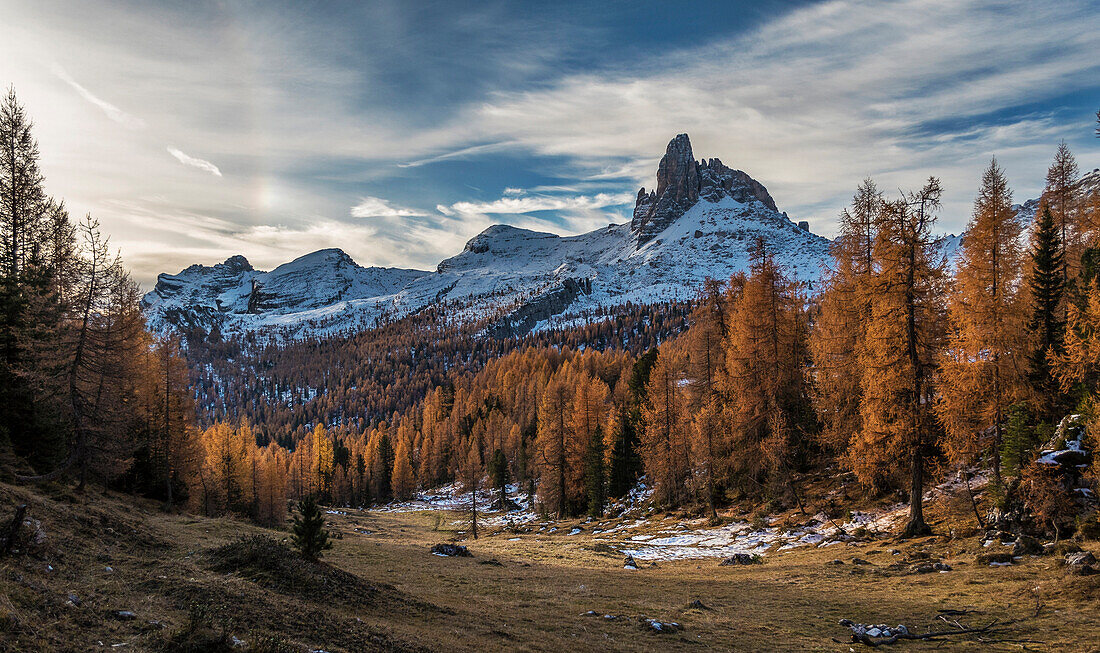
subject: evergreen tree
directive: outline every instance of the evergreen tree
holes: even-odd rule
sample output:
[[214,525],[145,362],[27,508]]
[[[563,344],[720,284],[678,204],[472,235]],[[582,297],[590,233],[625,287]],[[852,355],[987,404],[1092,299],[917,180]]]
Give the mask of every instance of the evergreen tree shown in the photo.
[[7,95],[0,104],[0,448],[10,442],[17,456],[30,459],[39,468],[51,466],[60,457],[63,444],[50,437],[49,425],[40,425],[34,402],[34,386],[26,377],[28,365],[24,359],[26,335],[34,325],[27,311],[35,300],[29,296],[27,261],[31,247],[37,245],[46,200],[43,178],[38,167],[39,150],[31,132],[33,124],[18,101],[13,88],[9,88]]
[[298,504],[298,514],[294,520],[292,530],[292,542],[304,559],[315,562],[322,556],[324,551],[332,548],[328,531],[324,529],[325,521],[323,514],[313,495],[307,495]]
[[[1079,169],[1074,157],[1067,144],[1063,140],[1059,145],[1054,160],[1046,173],[1046,183],[1041,199],[1051,213],[1059,231],[1060,241],[1064,254],[1062,271],[1062,286],[1068,290],[1072,279],[1076,278],[1083,246],[1081,231],[1078,222],[1080,218],[1078,175]],[[1061,306],[1062,320],[1066,319],[1068,309],[1065,303]]]
[[1044,205],[1032,236],[1031,261],[1031,273],[1028,282],[1031,298],[1031,317],[1028,327],[1032,335],[1033,346],[1030,357],[1030,378],[1041,408],[1040,413],[1046,419],[1053,419],[1062,403],[1057,386],[1052,376],[1051,356],[1061,354],[1063,349],[1065,325],[1060,308],[1062,304],[1065,286],[1064,281],[1064,252],[1059,234],[1059,229],[1049,208]]
[[490,460],[488,467],[488,473],[490,481],[494,487],[498,489],[500,510],[507,510],[507,504],[506,487],[510,479],[508,463],[506,456],[501,449],[497,448],[494,452]]
[[636,426],[637,420],[625,403],[617,406],[610,448],[610,456],[607,492],[610,497],[619,498],[627,495],[636,482],[640,468],[640,459],[637,452],[638,439]]
[[382,424],[378,448],[378,476],[377,483],[378,493],[377,498],[380,503],[387,503],[393,499],[392,480],[392,475],[395,458],[395,452],[388,431]]
[[1019,403],[1009,406],[1002,444],[1001,455],[1004,473],[1017,476],[1029,460],[1029,453],[1036,444],[1036,431],[1032,423],[1032,416],[1026,405]]

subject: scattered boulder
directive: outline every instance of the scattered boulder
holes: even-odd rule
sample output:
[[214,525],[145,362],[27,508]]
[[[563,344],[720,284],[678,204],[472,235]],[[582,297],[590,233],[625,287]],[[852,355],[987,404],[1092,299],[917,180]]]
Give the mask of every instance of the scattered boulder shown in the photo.
[[1052,466],[1059,466],[1075,474],[1079,468],[1089,464],[1092,458],[1092,452],[1085,446],[1084,437],[1086,431],[1084,419],[1081,415],[1068,415],[1060,422],[1053,437],[1041,450],[1036,463]]
[[472,557],[466,546],[448,543],[439,543],[431,547],[431,553],[436,555],[450,557]]
[[762,559],[760,556],[746,553],[735,553],[730,557],[723,560],[719,566],[749,565],[762,563]]
[[689,603],[686,609],[691,609],[708,611],[713,609],[703,604],[700,600],[696,599]]
[[1088,551],[1079,551],[1077,552],[1069,553],[1065,555],[1065,561],[1067,565],[1095,564],[1097,561],[1094,555]]
[[120,610],[113,613],[114,618],[123,621],[130,621],[135,619],[136,615],[132,611],[126,610]]
[[638,566],[632,555],[627,554],[624,560],[624,569],[633,570],[638,570]]
[[1034,555],[1041,555],[1045,552],[1042,544],[1034,538],[1025,535],[1021,535],[1014,544],[1012,552],[1013,556]]
[[1100,569],[1097,568],[1097,559],[1091,552],[1085,551],[1070,553],[1065,556],[1065,564],[1069,572],[1076,575],[1086,576],[1100,573]]
[[643,629],[653,633],[668,634],[679,632],[683,629],[682,625],[676,622],[663,622],[658,620],[640,616],[639,621]]
[[933,564],[934,570],[938,572],[947,572],[952,571],[952,566],[942,562],[938,562]]
[[909,631],[906,626],[900,624],[892,627],[885,624],[859,624],[847,619],[840,619],[840,625],[850,629],[852,633],[853,641],[875,646],[880,643],[874,640],[878,638],[888,639],[896,636],[903,638],[909,636]]
[[859,565],[870,565],[873,564],[864,559],[860,558],[855,558],[852,560],[852,564]]

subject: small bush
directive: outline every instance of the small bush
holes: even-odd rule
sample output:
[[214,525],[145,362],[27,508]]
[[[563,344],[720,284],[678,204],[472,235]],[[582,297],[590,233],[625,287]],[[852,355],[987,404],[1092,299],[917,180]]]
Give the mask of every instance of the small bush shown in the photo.
[[377,590],[356,576],[326,564],[306,561],[290,549],[288,545],[265,535],[253,535],[239,538],[225,545],[209,550],[206,554],[212,570],[224,573],[233,573],[271,589],[288,594],[323,600],[337,599],[356,605],[370,600]]
[[174,653],[220,653],[234,650],[232,638],[229,632],[229,623],[219,617],[220,611],[210,605],[203,603],[195,603],[190,606],[188,620],[182,625],[162,638],[154,640],[153,647],[158,650]]
[[1090,514],[1078,516],[1077,520],[1076,529],[1077,534],[1081,539],[1090,540],[1100,540],[1100,512],[1093,512]]

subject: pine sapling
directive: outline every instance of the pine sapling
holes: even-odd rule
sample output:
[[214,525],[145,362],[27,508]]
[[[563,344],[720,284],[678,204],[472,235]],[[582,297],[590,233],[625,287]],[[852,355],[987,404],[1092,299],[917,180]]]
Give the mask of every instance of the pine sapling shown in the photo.
[[329,540],[329,533],[324,528],[325,521],[322,513],[314,497],[310,495],[300,501],[298,507],[299,515],[295,517],[293,525],[292,542],[304,559],[315,562],[321,557],[324,551],[332,548],[332,544]]

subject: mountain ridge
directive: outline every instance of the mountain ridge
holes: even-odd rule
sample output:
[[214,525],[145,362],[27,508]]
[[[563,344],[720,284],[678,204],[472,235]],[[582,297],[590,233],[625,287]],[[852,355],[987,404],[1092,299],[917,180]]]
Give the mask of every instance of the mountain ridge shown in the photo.
[[459,253],[440,262],[433,272],[396,268],[362,268],[340,249],[318,250],[267,272],[257,271],[240,254],[214,266],[191,266],[177,274],[160,274],[155,288],[142,299],[151,326],[158,331],[191,329],[262,333],[294,338],[369,328],[382,320],[406,315],[433,305],[446,304],[450,319],[465,323],[486,322],[492,335],[520,335],[531,330],[586,321],[586,316],[617,305],[691,299],[706,278],[723,278],[748,269],[749,248],[760,238],[792,277],[811,286],[819,280],[828,258],[829,241],[792,222],[778,207],[764,186],[743,171],[731,169],[716,158],[695,161],[688,134],[680,134],[671,140],[658,166],[654,191],[639,190],[632,220],[576,235],[560,236],[497,223],[471,238]]

